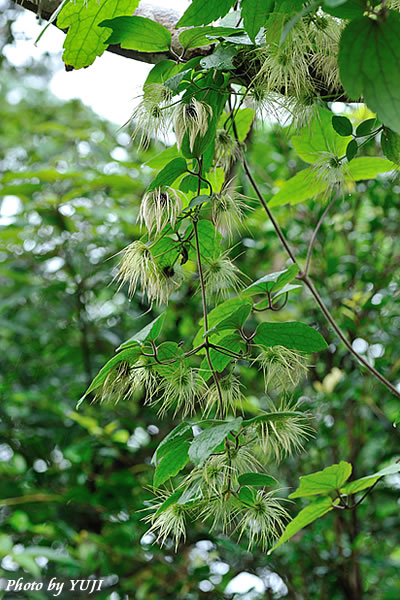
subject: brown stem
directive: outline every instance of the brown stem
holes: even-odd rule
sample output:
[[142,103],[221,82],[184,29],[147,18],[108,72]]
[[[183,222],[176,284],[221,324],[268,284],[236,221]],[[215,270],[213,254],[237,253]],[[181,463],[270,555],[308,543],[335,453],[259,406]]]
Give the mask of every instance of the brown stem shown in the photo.
[[327,206],[323,212],[313,232],[309,245],[307,253],[306,263],[304,271],[305,275],[307,275],[309,271],[311,257],[313,246],[315,242],[317,234],[327,214],[334,203],[338,197],[338,194],[336,194],[331,201]]
[[[393,384],[392,384],[357,352],[353,348],[329,311],[307,274],[300,271],[297,279],[304,281],[325,317],[341,340],[353,356],[358,360],[384,385],[396,396],[400,399],[400,393]],[[260,201],[272,223],[274,228],[286,251],[292,261],[301,268],[277,222],[274,218],[257,185],[245,160],[243,160],[243,167]]]
[[[204,277],[202,268],[201,257],[198,233],[197,220],[193,219],[193,228],[194,232],[196,249],[198,268],[201,291],[204,323],[204,328],[205,334],[208,330],[208,323],[207,304],[205,290]],[[210,355],[208,338],[206,336],[205,349],[208,364],[213,376],[214,381],[217,389],[221,409],[223,412],[223,400],[220,386],[217,375],[212,364]]]
[[352,355],[356,358],[384,385],[395,395],[400,399],[400,393],[393,384],[392,384],[379,372],[362,356],[356,351],[355,351],[350,342],[346,337],[334,319],[308,276],[303,274],[299,276],[299,279],[303,280],[313,296],[327,320],[343,343]]

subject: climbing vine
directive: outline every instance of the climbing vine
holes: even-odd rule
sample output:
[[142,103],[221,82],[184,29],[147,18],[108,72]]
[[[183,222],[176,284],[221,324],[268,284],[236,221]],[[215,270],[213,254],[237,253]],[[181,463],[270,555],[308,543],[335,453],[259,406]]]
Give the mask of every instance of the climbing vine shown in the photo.
[[[132,0],[79,0],[63,3],[56,25],[66,30],[64,60],[68,69],[86,67],[110,45],[138,53],[158,54],[131,120],[132,138],[146,149],[155,138],[167,139],[172,131],[176,141],[157,157],[158,172],[143,196],[138,217],[144,234],[121,252],[115,283],[130,295],[142,294],[143,302],[157,311],[159,316],[123,343],[94,379],[82,399],[122,401],[129,399],[137,388],[143,389],[147,403],[155,406],[161,419],[176,418],[178,424],[160,443],[152,459],[154,498],[144,518],[160,544],[172,537],[177,549],[190,519],[204,519],[216,531],[242,538],[269,551],[330,510],[354,510],[384,475],[400,471],[398,463],[359,480],[348,482],[352,466],[344,461],[303,478],[291,498],[311,496],[314,501],[290,521],[286,496],[268,470],[269,464],[301,450],[315,433],[309,415],[290,395],[306,376],[312,353],[326,351],[328,345],[317,329],[296,321],[282,322],[279,313],[293,291],[302,286],[312,295],[331,328],[357,360],[399,398],[398,388],[355,350],[330,313],[312,278],[313,246],[325,216],[357,182],[395,171],[400,161],[399,51],[400,18],[398,3],[369,0],[281,1],[193,0],[173,31],[153,19],[133,14],[139,3]],[[294,150],[307,165],[266,200],[245,157],[253,129],[270,116],[290,125]],[[251,282],[233,260],[233,241],[247,214],[260,204],[287,254],[287,263],[278,271]],[[280,226],[278,206],[303,202],[316,196],[324,204],[310,241],[305,263],[299,260]],[[202,316],[195,339],[172,342],[164,338],[163,325],[177,289],[188,283],[201,302]],[[256,416],[248,417],[248,400],[241,373],[250,367],[254,377],[264,377],[265,395],[258,399]],[[333,102],[364,101],[373,113],[356,125],[349,112],[340,116],[331,109]],[[380,138],[384,157],[363,156],[363,148],[372,138]],[[234,176],[239,168],[248,179],[253,197],[244,196]],[[351,495],[368,490],[354,502]]]

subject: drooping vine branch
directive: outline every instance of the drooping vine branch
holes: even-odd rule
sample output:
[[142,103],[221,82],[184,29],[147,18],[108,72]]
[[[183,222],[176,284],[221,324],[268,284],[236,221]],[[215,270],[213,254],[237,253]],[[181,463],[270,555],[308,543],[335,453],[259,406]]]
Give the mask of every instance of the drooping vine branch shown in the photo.
[[[392,383],[390,382],[353,348],[351,342],[347,339],[320,296],[306,272],[301,270],[301,267],[292,250],[278,223],[273,216],[253,176],[245,159],[243,159],[243,168],[253,188],[263,207],[271,221],[276,233],[281,241],[284,248],[291,259],[299,268],[299,273],[297,278],[305,283],[325,317],[337,335],[347,348],[352,355],[360,362],[384,385],[396,396],[400,399],[400,393]],[[321,217],[321,222],[317,224],[317,233],[328,210]]]

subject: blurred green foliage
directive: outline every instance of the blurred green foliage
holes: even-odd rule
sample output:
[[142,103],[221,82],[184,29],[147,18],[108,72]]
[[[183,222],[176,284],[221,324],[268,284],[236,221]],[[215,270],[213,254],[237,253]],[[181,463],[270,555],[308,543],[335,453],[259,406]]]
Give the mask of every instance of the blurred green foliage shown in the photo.
[[[260,577],[265,592],[234,593],[235,598],[347,599],[398,600],[400,593],[398,570],[400,566],[398,476],[387,477],[353,513],[332,512],[268,556],[259,551],[247,552],[245,541],[236,544],[193,523],[177,555],[169,545],[161,549],[151,543],[142,518],[153,474],[150,459],[159,441],[174,425],[170,420],[160,421],[154,409],[144,405],[140,391],[126,404],[83,405],[77,413],[74,406],[97,371],[114,352],[114,348],[157,315],[137,294],[131,303],[113,281],[118,252],[140,235],[136,220],[141,195],[155,173],[143,163],[163,149],[152,146],[145,156],[129,144],[129,135],[104,122],[78,102],[59,103],[46,92],[28,86],[4,66],[0,90],[0,195],[3,211],[14,206],[16,213],[1,220],[0,277],[2,293],[0,303],[0,557],[4,579],[104,579],[98,598],[142,600],[224,598],[227,584],[242,572]],[[384,175],[371,182],[352,184],[348,196],[339,201],[319,232],[310,269],[319,291],[347,335],[378,369],[394,382],[400,381],[399,336],[399,185]],[[398,402],[352,359],[327,326],[309,295],[302,290],[294,292],[278,319],[296,319],[318,328],[331,346],[316,357],[308,379],[295,392],[312,414],[315,434],[303,454],[285,460],[272,473],[290,492],[298,486],[298,477],[344,459],[353,464],[353,478],[375,472],[398,457],[398,434],[392,423],[398,416]],[[294,154],[286,128],[258,126],[248,141],[248,159],[267,198],[271,197],[277,186],[305,166]],[[251,281],[288,264],[270,223],[254,201],[234,250],[240,269]],[[317,199],[304,204],[276,209],[276,214],[297,254],[305,260],[309,239],[323,207]],[[178,341],[194,337],[202,308],[193,296],[194,284],[186,283],[171,299],[165,338]],[[242,378],[248,393],[248,412],[252,415],[264,390],[262,378],[249,368]],[[7,593],[6,598],[48,599],[48,591]],[[380,151],[372,141],[362,152],[374,156]],[[289,507],[294,515],[306,504],[299,500]],[[239,172],[236,181],[252,197]]]

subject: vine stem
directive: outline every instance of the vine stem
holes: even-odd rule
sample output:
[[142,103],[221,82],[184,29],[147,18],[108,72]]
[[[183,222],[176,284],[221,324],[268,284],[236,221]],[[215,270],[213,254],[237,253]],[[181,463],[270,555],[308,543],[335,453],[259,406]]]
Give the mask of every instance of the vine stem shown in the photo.
[[307,277],[309,271],[311,256],[314,244],[319,230],[326,216],[330,209],[338,198],[338,194],[337,192],[323,212],[313,232],[308,248],[304,273]]
[[[263,196],[259,189],[257,184],[251,172],[246,160],[244,158],[242,163],[246,174],[258,198],[269,218],[279,238],[287,253],[291,259],[295,264],[298,264],[293,252],[290,247],[277,221],[276,221]],[[236,130],[236,124],[234,128]]]
[[[243,168],[255,192],[270,220],[283,246],[291,260],[299,267],[298,279],[303,281],[311,293],[325,317],[339,338],[344,344],[352,355],[364,366],[384,385],[396,396],[400,399],[400,393],[392,383],[391,383],[364,358],[355,350],[338,325],[308,276],[307,271],[302,272],[299,264],[290,246],[267,204],[255,180],[245,159],[243,157]],[[322,216],[314,232],[313,237],[315,238],[321,225],[327,211],[327,209]],[[236,125],[233,119],[233,128],[236,139],[238,139]],[[311,257],[312,246],[309,250]],[[328,207],[328,211],[329,209],[332,203]]]
[[354,349],[349,341],[336,322],[309,278],[308,275],[302,274],[297,277],[303,281],[308,288],[326,318],[338,336],[352,355],[356,358],[384,385],[395,395],[400,399],[400,393],[392,383],[390,382],[378,371],[362,356],[356,351]]
[[[197,221],[196,217],[193,221],[193,227],[195,239],[196,250],[199,276],[201,291],[204,322],[204,329],[206,333],[208,330],[208,322],[207,303],[205,290],[204,277],[202,266],[198,230]],[[221,410],[223,413],[223,400],[220,386],[217,375],[211,361],[208,338],[207,337],[204,345],[208,364],[213,376],[219,399]]]

